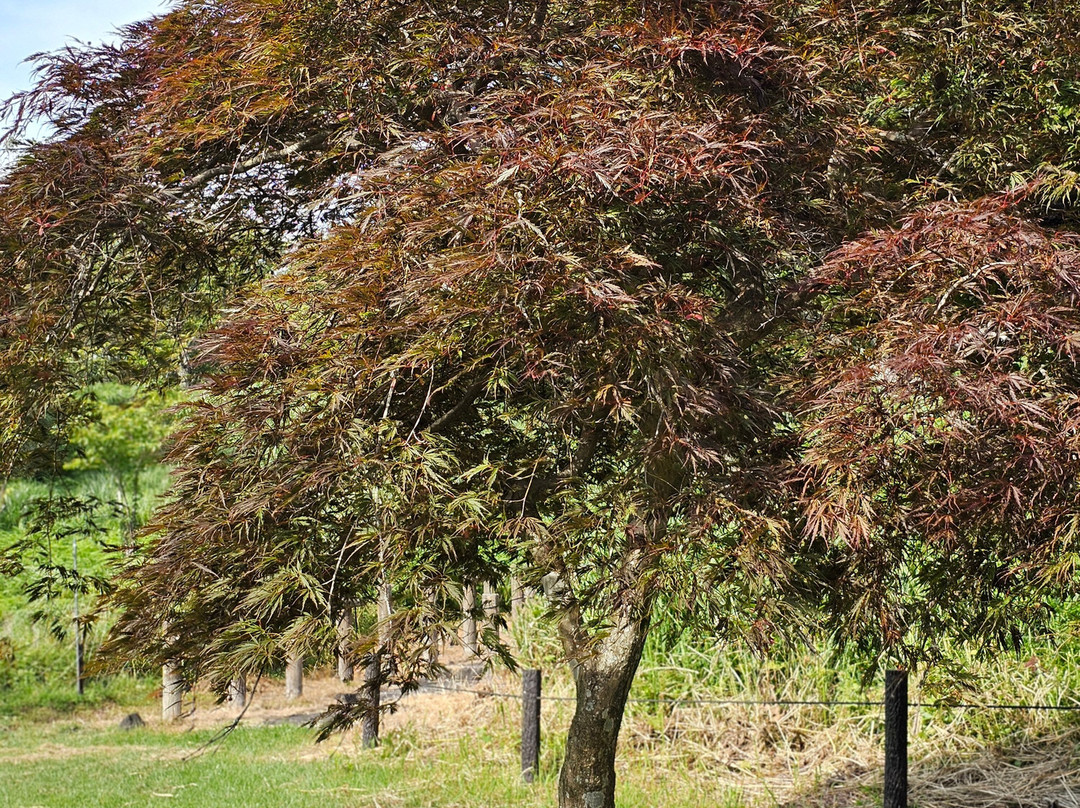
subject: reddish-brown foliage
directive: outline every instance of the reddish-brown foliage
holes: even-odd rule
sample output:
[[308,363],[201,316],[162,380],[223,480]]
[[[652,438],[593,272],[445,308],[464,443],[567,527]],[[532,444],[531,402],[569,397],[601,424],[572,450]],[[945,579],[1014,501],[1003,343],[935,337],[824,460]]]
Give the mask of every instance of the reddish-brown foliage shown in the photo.
[[1047,585],[1072,590],[1075,574],[1078,504],[1078,357],[1080,328],[1080,242],[1073,236],[1046,231],[1017,217],[1013,200],[991,197],[971,205],[938,205],[906,219],[900,228],[849,243],[812,274],[812,284],[827,297],[811,357],[813,379],[802,462],[805,472],[807,536],[837,551],[844,591],[859,607],[835,612],[839,619],[870,618],[891,642],[906,638],[933,645],[947,630],[918,616],[934,610],[944,624],[956,619],[961,634],[1003,633],[1016,628],[1017,610],[1038,608]]

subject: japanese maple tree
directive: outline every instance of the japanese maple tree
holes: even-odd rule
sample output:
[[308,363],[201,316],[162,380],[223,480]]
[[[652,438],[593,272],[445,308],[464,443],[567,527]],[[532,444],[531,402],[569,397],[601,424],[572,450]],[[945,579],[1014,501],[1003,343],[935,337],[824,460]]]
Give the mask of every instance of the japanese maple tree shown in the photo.
[[[552,573],[551,604],[579,690],[559,787],[562,806],[613,806],[615,748],[625,701],[656,609],[767,645],[796,602],[828,601],[841,634],[926,657],[933,630],[986,637],[1030,614],[1045,583],[1067,591],[1076,458],[1071,450],[1075,244],[1029,220],[1050,205],[1056,226],[1069,226],[1076,167],[1070,87],[1059,78],[1076,54],[1053,28],[1076,18],[1076,4],[858,2],[853,5],[689,0],[680,3],[221,0],[189,3],[125,30],[119,45],[42,56],[39,86],[7,102],[8,120],[46,119],[53,134],[25,148],[0,185],[0,459],[11,474],[79,417],[82,385],[94,378],[161,379],[181,366],[203,380],[171,449],[177,480],[111,601],[121,610],[110,646],[114,652],[176,662],[216,681],[262,669],[283,652],[315,654],[333,646],[340,610],[392,580],[406,607],[355,651],[392,650],[385,673],[407,684],[428,669],[423,647],[458,618],[461,583],[519,570],[533,583]],[[1029,207],[960,204],[1016,182],[1029,182]],[[1002,57],[1014,82],[999,82],[997,61],[957,75],[957,46]],[[944,585],[980,584],[980,606],[959,606]],[[917,585],[897,586],[909,568]]]

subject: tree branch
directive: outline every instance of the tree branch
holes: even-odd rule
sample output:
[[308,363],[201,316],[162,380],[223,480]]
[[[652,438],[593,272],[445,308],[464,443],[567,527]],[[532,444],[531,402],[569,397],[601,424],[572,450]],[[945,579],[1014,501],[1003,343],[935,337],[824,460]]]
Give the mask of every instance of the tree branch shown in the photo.
[[425,431],[436,433],[455,425],[465,414],[485,386],[486,380],[482,378],[474,382],[467,390],[459,402],[447,412],[427,427]]
[[549,0],[538,0],[534,13],[530,22],[530,30],[534,35],[539,34],[545,23],[549,5]]
[[227,166],[218,166],[208,169],[187,179],[184,184],[188,188],[199,186],[222,175],[243,174],[252,169],[271,162],[289,157],[301,151],[320,145],[330,137],[331,131],[327,130],[314,133],[303,139],[274,150],[264,150],[245,160],[239,161]]

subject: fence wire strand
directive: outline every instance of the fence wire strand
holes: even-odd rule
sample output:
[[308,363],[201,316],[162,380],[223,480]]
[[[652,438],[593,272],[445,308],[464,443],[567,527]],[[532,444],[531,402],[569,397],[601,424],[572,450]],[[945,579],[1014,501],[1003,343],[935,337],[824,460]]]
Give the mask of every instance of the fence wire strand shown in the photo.
[[[627,703],[671,704],[681,706],[708,705],[733,706],[813,706],[882,707],[885,700],[869,701],[776,699],[778,700],[724,699],[655,697],[651,698],[629,697]],[[1080,711],[1080,704],[1059,705],[1041,704],[993,704],[909,702],[907,707],[928,709],[961,710],[974,709],[979,710]],[[447,692],[472,694],[490,698],[522,699],[518,694],[425,683],[424,688],[439,690]],[[574,702],[577,698],[570,696],[542,696],[539,700],[553,702]]]

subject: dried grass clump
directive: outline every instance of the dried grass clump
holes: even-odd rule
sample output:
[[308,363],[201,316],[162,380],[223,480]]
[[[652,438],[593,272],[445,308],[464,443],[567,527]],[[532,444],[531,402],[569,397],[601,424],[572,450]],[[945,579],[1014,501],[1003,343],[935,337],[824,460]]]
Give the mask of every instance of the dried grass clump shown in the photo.
[[914,763],[911,777],[912,803],[927,808],[1060,808],[1080,805],[1080,759],[1076,756],[1080,737],[1080,728],[1074,726],[1063,730],[1054,736],[1025,741],[1007,748],[979,748],[978,742],[967,738],[972,754],[967,760],[943,764],[934,754],[924,754]]
[[[833,808],[880,805],[883,773],[883,712],[880,706],[836,706],[721,704],[697,703],[710,699],[875,701],[881,697],[880,683],[864,687],[855,669],[840,671],[808,655],[754,677],[744,673],[753,667],[748,660],[726,660],[733,670],[721,671],[724,663],[714,662],[709,672],[739,688],[691,685],[690,678],[671,687],[681,701],[671,704],[631,704],[620,751],[628,758],[641,758],[678,776],[695,778],[713,788],[720,784],[739,794],[742,804],[756,808]],[[912,707],[909,716],[909,776],[911,804],[917,808],[1063,808],[1080,805],[1080,712],[1045,710],[1002,710],[991,706],[1005,704],[1070,706],[1080,689],[1072,650],[1043,648],[1022,663],[1013,658],[981,661],[974,653],[965,667],[977,676],[969,687],[913,682],[912,702],[930,704],[944,694],[959,703],[980,707],[932,706]],[[645,680],[657,671],[645,669]]]
[[[629,754],[646,756],[653,764],[738,791],[747,806],[795,808],[834,808],[880,804],[883,748],[881,712],[870,708],[751,707],[739,705],[715,708],[706,705],[672,708],[660,727],[641,715],[628,724],[623,749]],[[967,735],[968,721],[938,721],[927,714],[913,710],[910,769],[911,804],[920,808],[1063,808],[1080,805],[1080,727],[1074,724],[1049,731],[1042,715],[1032,720],[1003,719],[1008,723],[1030,723],[1028,729],[1012,733],[1005,743],[988,743],[985,736]]]

